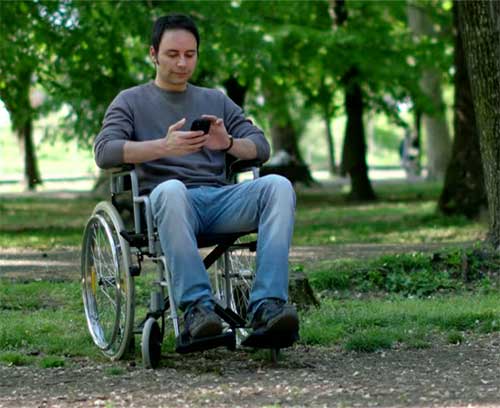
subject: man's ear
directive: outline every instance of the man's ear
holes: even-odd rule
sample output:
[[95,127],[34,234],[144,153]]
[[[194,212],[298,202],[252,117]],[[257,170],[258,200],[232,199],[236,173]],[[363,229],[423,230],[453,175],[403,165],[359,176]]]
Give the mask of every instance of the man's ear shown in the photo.
[[153,46],[150,46],[150,56],[152,60],[152,61],[155,65],[159,65],[158,59],[157,58],[156,53]]

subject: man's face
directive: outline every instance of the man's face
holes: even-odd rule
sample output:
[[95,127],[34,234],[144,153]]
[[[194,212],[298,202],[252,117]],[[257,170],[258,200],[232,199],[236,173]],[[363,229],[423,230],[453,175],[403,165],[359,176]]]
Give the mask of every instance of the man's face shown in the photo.
[[168,30],[164,32],[160,43],[157,55],[151,46],[150,53],[157,66],[157,70],[155,82],[159,86],[165,89],[176,91],[181,91],[185,90],[188,81],[191,77],[195,69],[197,61],[197,44],[194,35],[188,31],[180,29],[178,30]]

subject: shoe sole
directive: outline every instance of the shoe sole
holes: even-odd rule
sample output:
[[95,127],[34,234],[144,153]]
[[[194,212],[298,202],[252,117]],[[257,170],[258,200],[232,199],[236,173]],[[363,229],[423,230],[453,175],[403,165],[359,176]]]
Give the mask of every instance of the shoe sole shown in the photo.
[[243,346],[257,348],[286,348],[292,346],[299,338],[299,322],[298,317],[295,311],[290,311],[277,316],[269,321],[266,326],[254,330],[242,343]]
[[298,317],[294,312],[289,314],[283,314],[272,319],[268,322],[265,329],[267,333],[274,334],[280,334],[284,335],[288,333],[293,333],[298,332],[299,328],[299,322]]
[[200,327],[194,330],[191,330],[191,337],[194,339],[198,339],[208,337],[216,336],[222,334],[222,326],[221,322],[217,320],[207,321],[203,323]]

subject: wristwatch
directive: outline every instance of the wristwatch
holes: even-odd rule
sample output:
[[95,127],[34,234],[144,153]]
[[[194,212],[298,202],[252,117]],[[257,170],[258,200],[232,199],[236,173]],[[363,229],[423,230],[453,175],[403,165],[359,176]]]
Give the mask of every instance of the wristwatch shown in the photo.
[[233,137],[230,134],[229,137],[229,146],[227,148],[220,150],[225,153],[226,152],[227,152],[232,148],[234,141]]

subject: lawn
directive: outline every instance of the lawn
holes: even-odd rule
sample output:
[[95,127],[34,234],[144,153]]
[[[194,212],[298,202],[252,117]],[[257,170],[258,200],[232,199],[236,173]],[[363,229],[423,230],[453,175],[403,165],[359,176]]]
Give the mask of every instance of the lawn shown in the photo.
[[[292,265],[293,269],[305,271],[314,290],[321,303],[320,307],[301,311],[301,344],[339,347],[347,351],[370,352],[383,349],[432,347],[435,343],[457,343],[467,339],[473,341],[475,336],[498,331],[500,326],[500,298],[498,294],[498,273],[500,262],[496,253],[482,246],[479,241],[485,234],[485,224],[460,217],[444,217],[434,210],[440,186],[432,183],[380,186],[377,190],[380,199],[375,203],[358,205],[346,202],[340,190],[302,189],[298,191],[297,218],[293,245],[314,245],[331,246],[360,243],[405,244],[446,243],[448,249],[431,253],[411,253],[383,256],[373,259],[325,259],[321,262]],[[104,361],[87,332],[78,282],[8,280],[0,277],[0,363],[18,365],[28,364],[49,367],[68,365],[81,358]],[[0,247],[16,248],[52,249],[79,246],[83,227],[97,200],[88,196],[71,197],[0,197]],[[164,351],[172,352],[172,335],[164,344]],[[138,293],[148,293],[138,278]]]

